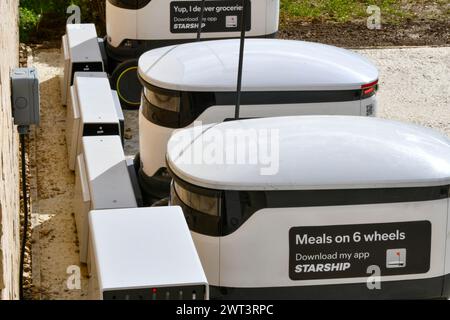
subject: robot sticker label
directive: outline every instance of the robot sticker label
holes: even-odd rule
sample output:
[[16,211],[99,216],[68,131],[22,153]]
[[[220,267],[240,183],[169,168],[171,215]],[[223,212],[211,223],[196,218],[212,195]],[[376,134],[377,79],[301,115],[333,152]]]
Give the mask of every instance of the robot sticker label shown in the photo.
[[[241,0],[213,0],[211,1],[206,1],[203,17],[202,30],[203,33],[237,32],[241,30],[242,22],[242,12],[243,8]],[[198,26],[201,10],[201,1],[174,1],[170,3],[171,23],[170,22],[171,33],[196,33],[198,30]],[[245,18],[246,24],[246,31],[251,31],[251,1],[247,0],[247,6],[248,10]]]
[[292,227],[289,232],[289,276],[291,280],[335,279],[340,278],[369,277],[367,270],[369,266],[377,265],[381,271],[381,276],[413,274],[419,274],[428,272],[430,265],[431,241],[431,223],[426,221],[392,223],[302,227]]

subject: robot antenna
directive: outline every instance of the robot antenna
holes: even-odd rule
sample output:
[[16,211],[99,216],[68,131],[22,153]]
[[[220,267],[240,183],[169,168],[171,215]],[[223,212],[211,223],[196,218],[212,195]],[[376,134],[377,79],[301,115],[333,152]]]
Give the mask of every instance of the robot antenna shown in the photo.
[[206,2],[206,0],[202,0],[201,9],[199,17],[199,22],[197,34],[197,41],[200,41],[201,39],[202,27],[204,14]]
[[236,99],[235,116],[235,120],[238,120],[240,117],[241,94],[242,88],[242,75],[243,71],[244,49],[245,45],[246,27],[246,16],[248,0],[242,0],[242,7],[243,7],[241,15],[241,34],[240,41],[239,64],[238,71],[237,90]]

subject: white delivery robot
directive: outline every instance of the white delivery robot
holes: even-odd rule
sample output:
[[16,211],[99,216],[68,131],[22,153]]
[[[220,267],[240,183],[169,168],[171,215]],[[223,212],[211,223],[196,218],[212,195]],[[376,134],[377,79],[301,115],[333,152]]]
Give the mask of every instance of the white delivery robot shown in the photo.
[[[106,0],[106,27],[107,35],[105,43],[105,48],[109,61],[109,70],[112,75],[112,88],[118,91],[122,104],[129,107],[139,107],[141,87],[136,76],[137,66],[137,60],[141,54],[151,49],[192,41],[196,39],[199,28],[199,21],[202,14],[202,5],[206,4],[203,12],[202,39],[238,38],[242,23],[243,0],[180,0],[176,1],[158,0]],[[248,37],[274,37],[278,31],[279,21],[279,0],[247,0],[247,9],[245,19],[245,25]]]
[[[151,49],[195,40],[199,28],[198,23],[200,17],[202,0],[180,0],[176,1],[158,0],[106,0],[107,39],[107,49],[111,56],[116,56],[118,61],[138,57],[143,53]],[[206,0],[203,18],[202,39],[238,38],[240,33],[241,27],[242,0]],[[279,0],[247,0],[249,9],[246,15],[246,29],[248,37],[274,37],[278,31],[279,21]]]
[[[450,294],[450,230],[449,207],[450,163],[450,139],[431,130],[408,124],[368,117],[324,116],[304,116],[242,120],[206,126],[203,130],[183,129],[174,134],[169,142],[167,161],[173,180],[170,203],[182,207],[210,285],[211,299],[373,299],[449,298]],[[231,161],[243,155],[246,161]]]
[[[338,115],[375,116],[377,103],[376,94],[378,87],[378,72],[375,66],[361,56],[350,51],[331,46],[308,42],[271,39],[248,39],[245,44],[241,104],[241,118],[248,118],[296,115]],[[234,117],[236,97],[236,81],[238,73],[239,39],[209,41],[186,44],[152,50],[141,56],[139,63],[139,75],[144,87],[139,117],[140,139],[140,180],[143,190],[156,198],[163,196],[168,189],[168,183],[164,192],[156,191],[161,186],[162,175],[165,175],[165,158],[167,142],[174,129],[184,128],[200,121],[204,124],[220,122]]]

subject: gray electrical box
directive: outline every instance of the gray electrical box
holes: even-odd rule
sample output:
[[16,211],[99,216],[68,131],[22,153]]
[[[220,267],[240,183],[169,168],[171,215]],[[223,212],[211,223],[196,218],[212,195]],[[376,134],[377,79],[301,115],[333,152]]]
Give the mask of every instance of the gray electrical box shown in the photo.
[[38,125],[40,121],[40,110],[39,87],[39,81],[37,76],[37,72],[35,68],[15,68],[11,73],[12,100],[14,123],[16,125],[22,126],[33,125]]

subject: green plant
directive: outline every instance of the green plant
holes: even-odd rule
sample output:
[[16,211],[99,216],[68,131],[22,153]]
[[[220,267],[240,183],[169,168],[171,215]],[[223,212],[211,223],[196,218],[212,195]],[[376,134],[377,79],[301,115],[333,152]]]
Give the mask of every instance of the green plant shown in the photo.
[[40,16],[40,15],[33,11],[27,8],[22,8],[22,6],[19,10],[19,23],[20,37],[20,41],[24,42],[29,40],[30,35],[35,32],[39,22]]
[[65,24],[69,16],[66,11],[69,6],[73,4],[78,5],[81,9],[81,18],[83,23],[95,23],[98,27],[98,31],[101,35],[105,33],[105,0],[20,0],[20,33],[21,41],[27,42],[29,41],[56,40],[65,32]]
[[281,16],[284,18],[297,18],[305,20],[315,20],[341,22],[347,22],[361,20],[365,20],[368,15],[366,10],[369,5],[376,5],[380,8],[383,20],[391,22],[404,19],[410,16],[410,7],[416,0],[329,0],[281,0]]

